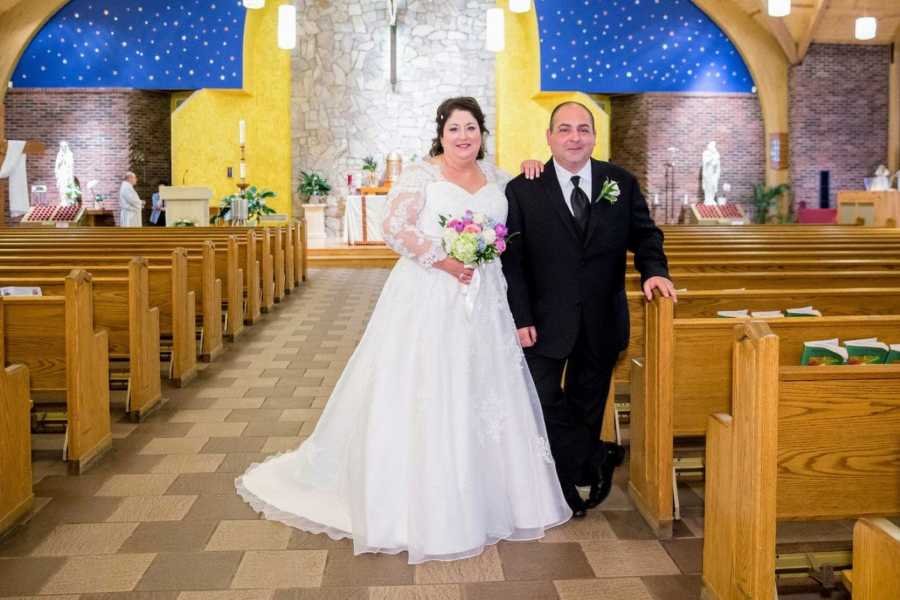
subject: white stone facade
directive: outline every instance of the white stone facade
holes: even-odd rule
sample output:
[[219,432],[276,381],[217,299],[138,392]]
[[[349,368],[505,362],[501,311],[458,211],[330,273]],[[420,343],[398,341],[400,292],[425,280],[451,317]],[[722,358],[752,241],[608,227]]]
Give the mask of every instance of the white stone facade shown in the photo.
[[[387,153],[399,151],[406,166],[415,157],[426,157],[435,133],[434,112],[441,101],[452,96],[475,96],[485,112],[488,129],[493,132],[496,123],[495,56],[484,48],[486,10],[497,5],[491,0],[402,0],[397,29],[397,83],[395,92],[390,84],[390,32],[386,0],[317,0],[303,3],[298,11],[298,50],[293,57],[292,130],[294,188],[302,170],[319,172],[326,176],[336,195],[345,196],[347,175],[352,173],[355,186],[361,183],[363,158],[372,154],[378,163],[379,175],[383,173]],[[488,152],[493,154],[493,143],[489,141]]]

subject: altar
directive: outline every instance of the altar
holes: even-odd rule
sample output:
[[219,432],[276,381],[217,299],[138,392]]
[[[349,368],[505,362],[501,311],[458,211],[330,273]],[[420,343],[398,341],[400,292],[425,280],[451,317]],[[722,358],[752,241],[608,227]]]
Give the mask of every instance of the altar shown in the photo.
[[859,225],[879,227],[900,227],[900,191],[894,190],[887,191],[842,191],[838,193],[837,200],[838,223],[844,225]]
[[347,197],[344,218],[345,243],[352,245],[384,245],[382,230],[387,201],[387,195],[351,195]]

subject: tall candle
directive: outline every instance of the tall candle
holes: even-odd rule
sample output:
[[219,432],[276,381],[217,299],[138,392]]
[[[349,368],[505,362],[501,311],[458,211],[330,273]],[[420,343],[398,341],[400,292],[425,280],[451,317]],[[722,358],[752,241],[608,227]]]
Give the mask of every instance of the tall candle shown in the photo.
[[239,125],[239,144],[243,147],[246,143],[246,124],[245,120],[240,120]]
[[241,161],[239,171],[241,180],[246,178],[246,163],[242,161]]

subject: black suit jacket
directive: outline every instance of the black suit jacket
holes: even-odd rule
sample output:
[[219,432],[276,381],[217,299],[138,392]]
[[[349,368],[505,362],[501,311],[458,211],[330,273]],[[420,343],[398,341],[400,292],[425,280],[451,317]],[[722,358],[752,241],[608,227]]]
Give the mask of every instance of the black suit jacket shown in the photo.
[[[613,360],[629,343],[629,317],[625,291],[626,251],[634,252],[634,263],[644,281],[653,276],[669,277],[667,261],[663,249],[663,235],[652,219],[635,177],[621,167],[592,159],[592,208],[586,236],[580,235],[565,201],[552,159],[546,164],[541,177],[530,181],[520,175],[507,184],[506,193],[509,204],[507,223],[511,238],[502,257],[503,268],[508,284],[508,300],[517,327],[536,326],[539,341],[530,351],[553,358],[564,358],[571,353],[582,325],[594,351]],[[616,203],[598,199],[603,182],[608,178],[617,182],[621,191]]]

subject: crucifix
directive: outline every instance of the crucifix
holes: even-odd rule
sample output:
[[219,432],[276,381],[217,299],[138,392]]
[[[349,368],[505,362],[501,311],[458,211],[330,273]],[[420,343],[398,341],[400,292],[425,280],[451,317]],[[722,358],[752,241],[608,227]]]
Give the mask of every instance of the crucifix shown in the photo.
[[[3,104],[0,102],[0,165],[1,167],[7,155],[8,145],[8,141],[5,137],[5,113]],[[4,180],[0,179],[0,226],[6,226],[6,207],[8,199],[7,188]],[[25,145],[23,153],[27,156],[35,156],[44,154],[45,150],[45,146],[41,143],[36,141],[28,141]]]
[[390,31],[390,79],[392,91],[396,92],[397,78],[397,42],[396,35],[398,10],[400,0],[387,0]]

